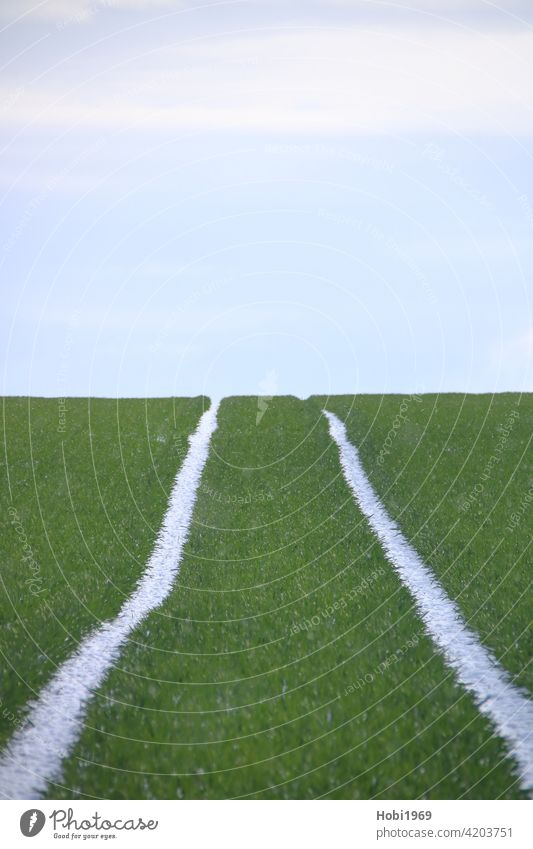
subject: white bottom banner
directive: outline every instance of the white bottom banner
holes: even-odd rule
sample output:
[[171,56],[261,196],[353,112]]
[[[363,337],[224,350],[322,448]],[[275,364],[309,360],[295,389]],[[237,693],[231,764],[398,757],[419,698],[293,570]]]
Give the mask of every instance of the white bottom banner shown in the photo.
[[285,849],[292,846],[318,849],[337,845],[351,849],[365,849],[370,846],[427,847],[533,847],[530,801],[443,801],[427,802],[321,801],[40,801],[35,805],[22,801],[0,801],[2,846],[28,846],[28,839],[35,838],[34,847],[67,844],[164,847],[183,845],[200,848],[214,846],[218,849]]

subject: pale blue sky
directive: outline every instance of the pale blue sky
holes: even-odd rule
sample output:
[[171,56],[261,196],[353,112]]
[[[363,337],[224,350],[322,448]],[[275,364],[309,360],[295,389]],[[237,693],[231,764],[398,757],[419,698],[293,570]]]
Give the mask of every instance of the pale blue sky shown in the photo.
[[167,0],[1,0],[0,161],[2,302],[1,327],[2,394],[139,396],[349,392],[533,390],[533,200],[532,137],[533,3],[460,0],[305,0],[184,3]]

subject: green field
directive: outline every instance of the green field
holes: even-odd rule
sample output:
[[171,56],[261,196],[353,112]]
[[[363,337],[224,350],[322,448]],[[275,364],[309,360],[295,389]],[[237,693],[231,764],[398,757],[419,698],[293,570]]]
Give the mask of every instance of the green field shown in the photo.
[[[533,399],[532,395],[503,394],[472,396],[458,395],[392,396],[337,397],[328,401],[328,408],[346,421],[350,439],[358,445],[367,471],[385,507],[436,574],[450,596],[458,601],[466,620],[519,683],[533,691],[533,645],[531,587],[531,520],[533,501]],[[403,403],[407,419],[392,427]],[[389,439],[381,462],[377,462],[392,428],[394,435]]]
[[[193,524],[176,586],[163,606],[144,619],[88,709],[84,731],[65,767],[63,785],[49,787],[49,798],[523,798],[515,767],[504,745],[425,635],[420,617],[347,488],[322,410],[324,406],[344,419],[380,498],[476,631],[518,683],[532,689],[528,551],[531,502],[521,508],[531,483],[532,396],[446,396],[411,397],[398,427],[394,424],[404,397],[273,398],[257,425],[258,398],[224,399],[198,495]],[[134,586],[149,555],[167,502],[169,489],[206,399],[68,402],[67,433],[57,433],[58,401],[6,399],[4,406],[8,480],[3,488],[6,529],[1,541],[4,589],[2,600],[3,706],[19,719],[32,690],[38,690],[86,632],[101,619],[112,617]],[[43,593],[29,594],[20,541],[7,510],[13,504],[39,564]],[[470,498],[501,438],[501,426],[509,432],[478,493]],[[9,736],[15,721],[3,718],[3,737]]]
[[101,621],[115,615],[142,573],[166,507],[170,485],[187,449],[187,437],[196,424],[208,399],[120,400],[68,399],[66,413],[57,400],[21,399],[3,399],[3,448],[1,462],[1,501],[2,531],[0,542],[2,588],[0,599],[2,665],[0,672],[0,738],[3,743],[24,717],[24,705],[52,675],[58,664],[71,654],[81,637]]

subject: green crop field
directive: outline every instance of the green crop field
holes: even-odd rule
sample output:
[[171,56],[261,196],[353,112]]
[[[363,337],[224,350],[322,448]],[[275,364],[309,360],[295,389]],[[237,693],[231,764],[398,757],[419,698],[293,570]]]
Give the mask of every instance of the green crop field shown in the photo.
[[0,552],[2,572],[0,648],[2,652],[0,732],[2,743],[23,720],[23,708],[76,646],[82,636],[101,621],[115,615],[142,573],[165,509],[172,480],[187,448],[187,437],[197,423],[207,399],[184,400],[106,400],[68,399],[66,412],[57,400],[31,399],[3,399],[3,437]]
[[388,510],[431,567],[451,597],[457,599],[466,619],[519,683],[533,691],[533,647],[531,585],[531,507],[533,503],[533,400],[532,395],[503,394],[495,396],[437,395],[373,397],[337,397],[329,401],[327,407],[347,421],[349,436],[359,446],[372,482]]
[[[404,587],[347,486],[322,408],[342,418],[382,503],[459,608],[465,621],[524,693],[532,693],[529,546],[531,513],[533,396],[427,396],[273,397],[258,407],[258,398],[238,397],[222,400],[179,571],[169,597],[138,626],[88,705],[79,740],[64,762],[62,780],[48,785],[48,798],[517,798],[527,797],[510,751],[430,638],[408,590]],[[2,741],[23,721],[29,701],[93,626],[114,616],[135,587],[153,547],[175,478],[207,398],[139,401],[69,401],[64,432],[57,432],[58,401],[5,399],[2,560]]]

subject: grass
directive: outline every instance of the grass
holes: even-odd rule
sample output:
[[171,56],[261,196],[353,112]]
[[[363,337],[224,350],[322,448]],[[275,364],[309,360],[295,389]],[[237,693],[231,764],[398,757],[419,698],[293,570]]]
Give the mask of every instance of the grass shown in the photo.
[[[348,396],[317,400],[346,421],[349,436],[359,447],[366,470],[385,506],[461,608],[466,620],[514,677],[515,681],[533,691],[533,634],[531,628],[531,516],[533,477],[531,442],[533,431],[533,395],[512,394],[471,396],[453,395],[425,395],[419,400],[412,396]],[[405,418],[397,419],[402,404]]]
[[72,653],[82,636],[102,620],[116,615],[124,598],[131,593],[149,555],[167,503],[170,486],[187,448],[187,437],[199,419],[206,399],[155,400],[104,400],[68,399],[65,412],[57,400],[11,398],[3,400],[3,431],[0,556],[3,568],[0,601],[2,661],[0,675],[0,741],[5,741],[24,719],[25,705],[52,675],[56,667]]
[[[337,450],[330,440],[319,399],[275,398],[256,426],[257,398],[225,399],[198,498],[191,534],[178,580],[167,602],[139,627],[89,709],[84,732],[65,769],[64,787],[50,787],[49,797],[168,798],[522,798],[513,765],[489,723],[479,713],[469,695],[458,685],[424,633],[412,603],[356,506],[340,472]],[[367,465],[382,437],[353,417],[350,429],[363,428],[363,452]],[[375,401],[363,399],[358,407],[372,423]],[[330,399],[329,409],[347,411],[351,399]],[[465,582],[480,566],[473,560],[465,571]],[[386,497],[385,467],[377,481]],[[399,401],[387,398],[389,414]]]

